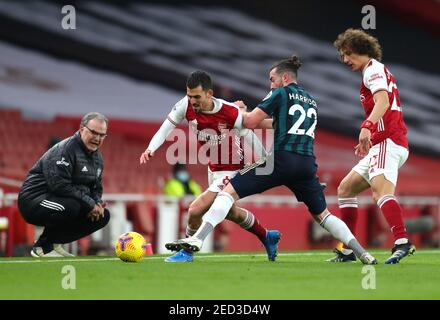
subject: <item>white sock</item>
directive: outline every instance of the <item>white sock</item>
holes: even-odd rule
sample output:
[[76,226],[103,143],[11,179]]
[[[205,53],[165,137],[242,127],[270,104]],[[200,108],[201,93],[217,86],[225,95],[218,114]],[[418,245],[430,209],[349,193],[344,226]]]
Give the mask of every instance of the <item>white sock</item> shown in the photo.
[[213,203],[207,213],[203,216],[202,221],[210,223],[214,227],[225,219],[228,213],[235,201],[231,195],[225,192],[219,192]]
[[395,242],[396,245],[405,244],[407,244],[409,240],[406,238],[399,238],[401,239],[397,239]]
[[330,213],[322,220],[320,224],[323,228],[327,230],[333,237],[342,242],[346,245],[348,246],[348,243],[353,239],[355,239],[354,235],[351,232],[345,223],[340,219]]
[[343,208],[350,207],[358,208],[358,201],[356,197],[352,197],[354,198],[338,198],[338,202],[339,208]]

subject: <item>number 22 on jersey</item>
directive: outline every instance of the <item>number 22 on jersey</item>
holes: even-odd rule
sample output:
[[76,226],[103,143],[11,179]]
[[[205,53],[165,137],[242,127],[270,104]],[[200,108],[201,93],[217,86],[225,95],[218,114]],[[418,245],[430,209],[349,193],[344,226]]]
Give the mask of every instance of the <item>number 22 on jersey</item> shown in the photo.
[[[295,113],[299,113],[299,117],[288,132],[289,134],[300,135],[305,135],[309,136],[314,139],[314,132],[316,127],[317,121],[317,111],[313,108],[309,108],[306,113],[304,107],[299,104],[295,104],[289,108],[289,115],[295,116]],[[303,124],[306,118],[314,119],[314,120],[311,126],[306,130],[306,128],[300,128]]]

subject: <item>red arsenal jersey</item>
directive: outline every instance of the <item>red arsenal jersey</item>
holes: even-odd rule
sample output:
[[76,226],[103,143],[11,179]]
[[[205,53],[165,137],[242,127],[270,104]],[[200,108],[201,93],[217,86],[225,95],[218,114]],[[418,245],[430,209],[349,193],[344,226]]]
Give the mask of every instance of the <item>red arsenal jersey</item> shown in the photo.
[[363,71],[363,79],[360,88],[360,100],[365,112],[367,119],[374,108],[374,103],[373,94],[381,90],[385,90],[388,94],[390,106],[378,123],[376,131],[372,133],[372,143],[374,145],[388,138],[398,145],[408,148],[408,143],[406,135],[407,131],[404,121],[396,82],[394,77],[383,64],[372,58]]
[[209,167],[211,171],[231,171],[240,170],[243,166],[243,148],[239,132],[242,128],[242,115],[236,105],[213,97],[214,107],[212,111],[195,113],[187,95],[174,106],[167,119],[176,125],[180,123],[185,119],[189,122],[190,128],[194,131],[201,146],[207,148],[206,153],[209,158]]

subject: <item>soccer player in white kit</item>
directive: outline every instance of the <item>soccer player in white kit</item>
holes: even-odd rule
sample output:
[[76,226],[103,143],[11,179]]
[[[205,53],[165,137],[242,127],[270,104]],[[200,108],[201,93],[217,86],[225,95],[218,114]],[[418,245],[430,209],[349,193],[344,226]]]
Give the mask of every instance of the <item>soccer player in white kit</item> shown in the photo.
[[[408,157],[408,150],[407,131],[404,121],[396,81],[385,65],[381,63],[382,51],[377,39],[362,30],[350,28],[339,35],[334,44],[340,55],[343,63],[350,67],[353,72],[362,72],[362,80],[360,86],[360,101],[367,119],[360,125],[359,143],[355,148],[355,154],[362,158],[353,168],[341,182],[338,188],[338,200],[342,219],[355,234],[358,211],[357,194],[371,187],[373,198],[381,210],[389,225],[394,238],[394,245],[391,256],[384,262],[388,264],[396,264],[403,258],[414,253],[415,248],[408,239],[402,216],[402,210],[394,194],[397,182],[399,168],[404,164]],[[335,250],[337,257],[327,260],[333,262],[353,261],[357,259],[350,249],[343,248]]]
[[[166,138],[177,125],[186,119],[197,136],[197,140],[204,147],[207,143],[210,148],[208,153],[210,160],[208,167],[209,188],[192,202],[188,211],[189,216],[186,231],[188,237],[193,235],[201,225],[203,216],[212,204],[218,193],[222,190],[244,165],[244,161],[241,153],[243,149],[240,138],[242,135],[247,143],[251,145],[255,153],[263,157],[265,152],[259,140],[252,131],[242,127],[242,115],[238,107],[232,103],[213,97],[213,88],[211,78],[205,71],[195,71],[187,78],[187,95],[177,102],[158,131],[153,137],[147,148],[140,156],[140,163],[144,164],[153,156],[155,151],[163,144]],[[235,205],[229,212],[227,218],[258,237],[266,249],[269,261],[274,261],[277,255],[278,243],[281,237],[279,230],[266,230],[251,212]],[[178,246],[166,248],[178,252],[164,261],[168,262],[193,262],[193,253]],[[230,144],[225,148],[224,143]]]

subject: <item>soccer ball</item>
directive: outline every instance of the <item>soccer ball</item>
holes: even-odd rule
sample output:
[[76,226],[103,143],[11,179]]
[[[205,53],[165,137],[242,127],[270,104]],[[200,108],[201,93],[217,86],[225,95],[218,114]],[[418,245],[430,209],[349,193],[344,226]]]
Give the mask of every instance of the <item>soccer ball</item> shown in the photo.
[[141,234],[134,232],[128,232],[119,236],[116,242],[115,246],[115,250],[116,256],[125,262],[139,262],[144,257],[147,246],[146,240],[144,238]]

